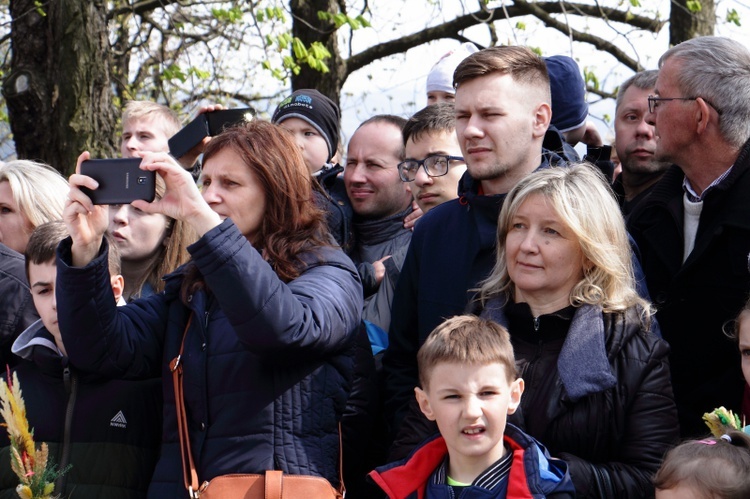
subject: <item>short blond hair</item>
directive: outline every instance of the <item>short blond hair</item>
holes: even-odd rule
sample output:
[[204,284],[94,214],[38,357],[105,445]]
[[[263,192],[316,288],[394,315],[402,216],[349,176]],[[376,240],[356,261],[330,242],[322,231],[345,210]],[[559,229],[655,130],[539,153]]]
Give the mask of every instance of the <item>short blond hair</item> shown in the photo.
[[485,365],[499,363],[505,368],[508,383],[516,379],[517,374],[513,349],[507,329],[498,323],[472,315],[462,315],[447,319],[432,331],[418,352],[417,357],[420,383],[423,389],[427,388],[431,374],[436,365],[440,363],[458,363],[472,365]]
[[132,120],[143,119],[155,119],[155,122],[159,124],[167,137],[171,137],[183,127],[177,113],[168,107],[151,101],[128,101],[123,109],[122,120],[123,127],[128,122]]

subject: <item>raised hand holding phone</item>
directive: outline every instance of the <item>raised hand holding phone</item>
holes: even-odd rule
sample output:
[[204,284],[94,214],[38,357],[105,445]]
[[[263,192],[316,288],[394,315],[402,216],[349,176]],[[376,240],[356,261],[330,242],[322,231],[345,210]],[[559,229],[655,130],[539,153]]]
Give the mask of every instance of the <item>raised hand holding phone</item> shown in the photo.
[[95,205],[83,189],[95,190],[99,185],[96,180],[80,173],[81,164],[90,158],[89,152],[83,152],[77,159],[76,173],[69,177],[69,184],[70,188],[65,208],[63,212],[63,219],[73,242],[72,247],[72,262],[74,266],[81,267],[89,263],[97,254],[101,245],[103,236],[107,229],[109,224],[108,206],[102,205]]
[[138,198],[149,202],[154,200],[156,178],[154,172],[140,170],[141,158],[116,158],[114,159],[90,159],[82,162],[80,166],[80,173],[94,179],[98,184],[97,189],[91,190],[84,187],[83,191],[91,200],[95,204],[101,205],[120,204],[129,204]]
[[153,172],[163,178],[166,186],[165,192],[161,199],[149,203],[142,200],[133,201],[131,205],[147,213],[161,213],[169,217],[184,221],[193,227],[200,236],[221,223],[221,218],[211,208],[203,198],[190,173],[185,170],[167,153],[148,153],[142,158],[141,169],[146,171]]

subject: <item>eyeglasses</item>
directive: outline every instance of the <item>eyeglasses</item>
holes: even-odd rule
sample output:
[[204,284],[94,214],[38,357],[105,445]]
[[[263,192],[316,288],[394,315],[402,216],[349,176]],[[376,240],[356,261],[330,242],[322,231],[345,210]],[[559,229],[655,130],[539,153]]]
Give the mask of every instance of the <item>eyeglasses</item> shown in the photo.
[[438,177],[446,175],[449,170],[449,165],[450,161],[464,161],[464,157],[445,155],[431,155],[422,160],[407,160],[399,163],[398,168],[400,179],[404,182],[410,182],[414,181],[420,166],[422,166],[429,177]]
[[[649,112],[653,114],[658,106],[660,101],[671,101],[675,100],[688,101],[695,101],[700,97],[688,97],[666,98],[649,95],[647,99],[648,99],[648,104]],[[719,115],[722,115],[722,111],[705,98],[701,97],[701,99],[715,109]]]

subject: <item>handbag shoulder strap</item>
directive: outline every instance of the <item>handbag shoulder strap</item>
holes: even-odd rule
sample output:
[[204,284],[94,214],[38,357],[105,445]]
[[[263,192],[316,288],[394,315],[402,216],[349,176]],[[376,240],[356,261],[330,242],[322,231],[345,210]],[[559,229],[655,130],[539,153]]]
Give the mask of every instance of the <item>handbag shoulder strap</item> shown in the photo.
[[185,339],[193,318],[192,312],[187,322],[178,354],[170,363],[170,369],[172,373],[176,403],[176,409],[178,428],[178,432],[182,462],[183,472],[184,484],[189,493],[191,499],[196,498],[199,487],[199,481],[191,450],[184,399],[183,386],[183,381],[182,356],[184,351]]
[[[170,369],[172,373],[175,397],[179,439],[183,472],[184,484],[189,493],[191,499],[197,499],[200,485],[191,450],[184,399],[182,359],[186,337],[193,318],[192,312],[185,327],[178,355],[170,363]],[[281,497],[282,472],[270,470],[266,472],[266,498]],[[343,448],[341,423],[339,421],[339,476],[340,482],[338,490],[342,497],[346,494],[343,475]]]

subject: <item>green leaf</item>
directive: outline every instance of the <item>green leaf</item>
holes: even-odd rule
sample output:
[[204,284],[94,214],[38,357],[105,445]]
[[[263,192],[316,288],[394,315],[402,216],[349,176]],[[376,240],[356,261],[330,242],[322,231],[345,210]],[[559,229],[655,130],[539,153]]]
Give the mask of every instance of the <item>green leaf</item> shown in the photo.
[[728,23],[732,23],[739,27],[741,26],[741,21],[740,16],[737,12],[736,9],[730,9],[727,13],[726,20]]
[[362,26],[363,27],[372,27],[371,23],[365,18],[361,15],[360,15],[356,17],[356,19]]
[[307,57],[308,53],[307,49],[302,41],[298,37],[294,37],[292,44],[292,49],[294,54],[297,59],[303,59]]
[[348,19],[348,18],[345,14],[341,13],[338,13],[333,15],[333,20],[336,27],[337,28],[341,27],[342,26],[347,23]]
[[179,80],[182,84],[187,80],[187,76],[183,70],[176,64],[172,64],[165,69],[162,73],[163,78],[167,80]]
[[600,82],[597,76],[586,68],[583,68],[583,74],[585,83],[595,89],[600,89]]
[[347,17],[347,23],[351,28],[353,30],[359,29],[361,26],[359,22],[355,19],[353,18]]
[[190,67],[187,73],[193,75],[200,79],[208,79],[210,76],[210,71],[203,70],[195,67]]
[[630,2],[631,6],[636,7],[640,7],[641,5],[640,1],[638,0],[630,0]]
[[44,4],[43,2],[39,0],[35,0],[34,3],[35,9],[37,13],[38,14],[43,17],[46,17],[46,13],[43,8]]
[[702,11],[702,6],[700,1],[698,0],[688,0],[686,4],[686,6],[691,13],[696,13]]
[[527,26],[526,23],[522,22],[518,21],[520,22],[516,22],[516,26],[515,24],[516,29],[521,30],[525,30]]
[[310,50],[315,58],[320,60],[324,60],[330,58],[331,54],[327,48],[320,42],[316,41],[311,44]]
[[[242,10],[238,7],[234,7],[230,9],[217,9],[215,8],[211,10],[213,17],[220,21],[224,22],[233,23],[237,23],[241,21],[243,16]],[[262,21],[262,11],[258,13],[258,17],[259,21]]]

